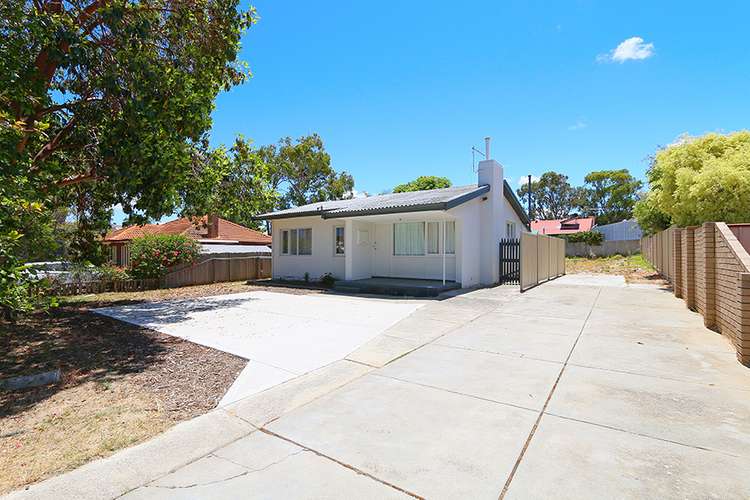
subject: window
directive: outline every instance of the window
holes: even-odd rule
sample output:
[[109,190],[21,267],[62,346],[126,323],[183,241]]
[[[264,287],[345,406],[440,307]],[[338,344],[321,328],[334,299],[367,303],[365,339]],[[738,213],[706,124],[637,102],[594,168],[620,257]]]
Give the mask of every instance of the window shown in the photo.
[[305,229],[298,229],[298,235],[299,255],[312,255],[312,228],[307,228]]
[[516,237],[516,230],[515,223],[513,222],[508,221],[507,223],[506,221],[506,237],[511,239],[515,239]]
[[290,229],[290,252],[288,252],[292,255],[297,255],[298,253],[297,231],[296,229],[292,229],[291,231]]
[[438,254],[440,251],[440,247],[439,240],[440,242],[439,222],[427,222],[427,254]]
[[451,221],[449,222],[445,222],[445,254],[455,254],[455,221]]
[[285,255],[289,255],[289,231],[284,230],[284,231],[280,232],[282,233],[282,248],[281,253]]
[[344,227],[334,227],[334,255],[344,255],[345,253]]
[[296,229],[284,230],[281,232],[282,238],[282,255],[312,255],[312,228],[307,228],[305,229]]
[[409,223],[394,223],[394,244],[393,251],[394,255],[400,256],[425,255],[425,222],[411,222]]

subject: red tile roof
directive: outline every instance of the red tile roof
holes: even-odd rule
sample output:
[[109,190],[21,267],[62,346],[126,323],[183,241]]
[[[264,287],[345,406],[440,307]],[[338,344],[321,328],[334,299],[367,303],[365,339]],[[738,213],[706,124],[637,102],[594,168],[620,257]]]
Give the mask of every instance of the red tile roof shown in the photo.
[[271,244],[272,238],[268,235],[218,217],[218,236],[212,238],[208,237],[207,215],[192,219],[182,218],[167,222],[163,224],[150,224],[139,226],[130,226],[110,232],[104,238],[104,242],[125,242],[141,236],[152,234],[184,234],[198,240],[219,240],[236,241],[243,244],[264,245]]
[[532,232],[540,234],[566,234],[589,231],[595,226],[595,217],[590,217],[547,220],[538,220],[532,221],[531,226]]

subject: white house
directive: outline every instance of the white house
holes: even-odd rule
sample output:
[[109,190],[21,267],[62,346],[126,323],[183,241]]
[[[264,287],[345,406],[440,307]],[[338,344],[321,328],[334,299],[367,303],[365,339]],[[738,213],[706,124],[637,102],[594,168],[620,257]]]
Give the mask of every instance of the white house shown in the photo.
[[259,215],[258,219],[272,220],[273,254],[273,278],[300,279],[306,275],[313,281],[328,273],[338,279],[353,280],[377,277],[409,278],[454,281],[465,287],[498,283],[499,276],[499,243],[501,238],[518,238],[522,231],[528,231],[529,220],[512,189],[504,179],[502,166],[490,157],[489,138],[486,138],[486,160],[479,163],[477,184],[466,186],[315,203],[285,210]]

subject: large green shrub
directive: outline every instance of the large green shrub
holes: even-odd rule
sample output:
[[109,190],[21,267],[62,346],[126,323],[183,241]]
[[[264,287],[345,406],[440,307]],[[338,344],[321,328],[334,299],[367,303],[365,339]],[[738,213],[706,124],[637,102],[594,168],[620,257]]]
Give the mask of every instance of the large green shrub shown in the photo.
[[566,240],[572,243],[576,243],[580,242],[585,243],[592,246],[598,246],[602,244],[604,240],[603,233],[596,231],[584,231],[582,232],[567,234],[563,236]]
[[750,220],[750,131],[742,131],[724,135],[712,133],[699,137],[684,137],[678,142],[657,152],[647,174],[651,191],[636,207],[635,216],[647,233],[663,229],[671,223],[680,227],[702,224],[707,221],[746,222]]
[[170,267],[180,264],[193,262],[199,254],[199,244],[194,240],[184,235],[150,235],[134,239],[131,244],[130,251],[131,266],[130,275],[137,279],[158,278],[164,275]]

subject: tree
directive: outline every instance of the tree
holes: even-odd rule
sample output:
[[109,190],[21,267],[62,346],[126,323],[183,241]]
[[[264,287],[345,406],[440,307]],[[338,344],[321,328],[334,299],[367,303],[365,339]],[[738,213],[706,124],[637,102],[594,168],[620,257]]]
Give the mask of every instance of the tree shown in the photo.
[[[573,210],[576,197],[576,189],[572,187],[568,181],[568,176],[552,171],[544,173],[537,181],[532,181],[531,187],[533,210],[533,216],[537,219],[560,219],[568,217]],[[524,184],[516,191],[521,200],[528,200],[529,184]]]
[[262,146],[258,152],[259,157],[270,168],[271,185],[280,194],[276,208],[285,208],[323,201],[350,198],[355,184],[353,177],[346,172],[337,173],[330,165],[330,156],[325,150],[322,139],[316,134],[301,137],[294,143],[290,137],[282,138],[277,145]]
[[654,192],[648,192],[640,198],[640,200],[635,204],[633,212],[636,219],[644,234],[649,235],[668,228],[671,224],[671,217],[660,209]]
[[580,193],[577,203],[585,216],[596,216],[598,225],[603,225],[631,218],[633,214],[633,208],[638,198],[638,193],[642,186],[642,182],[634,178],[626,168],[621,170],[607,170],[590,172],[584,179],[585,183]]
[[646,225],[654,213],[662,214],[663,219],[682,227],[701,224],[707,221],[719,221],[731,223],[750,221],[750,132],[742,131],[724,135],[712,133],[699,137],[684,137],[677,143],[657,152],[647,173],[650,189],[648,196],[640,203],[636,212]]
[[202,157],[207,154],[207,137],[214,100],[219,91],[240,83],[250,74],[244,65],[236,61],[241,34],[254,22],[254,10],[238,11],[238,0],[92,0],[88,3],[57,0],[23,0],[0,3],[0,167],[4,179],[0,187],[0,237],[17,230],[25,241],[12,248],[28,246],[41,231],[30,229],[35,224],[52,224],[54,209],[72,207],[78,220],[79,234],[73,250],[88,253],[96,235],[107,228],[112,206],[119,203],[133,219],[159,218],[176,210],[195,187],[205,188]]
[[229,220],[239,224],[257,229],[261,228],[260,222],[253,219],[255,215],[274,210],[282,198],[273,184],[272,169],[264,160],[260,150],[252,146],[252,142],[240,136],[236,138],[234,145],[228,152],[223,148],[218,148],[211,159],[216,165],[212,170],[220,173],[220,178],[217,183],[217,187],[210,194],[209,208],[205,213],[214,212]]
[[396,186],[393,190],[394,193],[408,192],[446,188],[453,186],[451,182],[447,177],[429,176],[420,176],[412,181],[402,184]]

